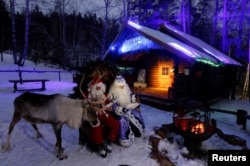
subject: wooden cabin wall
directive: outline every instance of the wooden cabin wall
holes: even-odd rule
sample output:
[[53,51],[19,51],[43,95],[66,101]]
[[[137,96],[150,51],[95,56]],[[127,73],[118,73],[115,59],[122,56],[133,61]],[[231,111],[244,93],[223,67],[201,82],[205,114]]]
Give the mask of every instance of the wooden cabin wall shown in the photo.
[[208,100],[219,97],[228,98],[229,98],[230,93],[232,96],[232,91],[235,86],[235,74],[231,71],[234,70],[230,67],[213,67],[209,65],[203,64],[196,64],[192,66],[190,78],[190,97],[195,99],[202,100]]
[[147,70],[148,75],[147,73],[147,77],[146,79],[148,83],[148,86],[151,87],[158,87],[159,81],[158,83],[158,79],[155,79],[159,76],[157,75],[158,73],[158,68],[157,64],[153,64],[152,66],[148,66],[146,72]]
[[174,78],[174,81],[172,87],[169,88],[169,96],[170,99],[178,99],[176,100],[183,98],[189,97],[190,93],[190,70],[191,62],[188,62],[183,59],[179,59],[178,68],[178,72]]
[[180,60],[179,65],[179,73],[177,74],[183,74],[187,76],[190,74],[190,69],[191,63],[183,60]]
[[[232,77],[234,70],[230,67],[213,67],[209,65],[201,63],[194,62],[190,62],[184,59],[175,60],[169,56],[167,58],[167,53],[162,55],[154,54],[146,54],[136,61],[130,62],[119,66],[124,66],[122,75],[124,75],[128,84],[132,87],[133,83],[137,81],[138,72],[141,68],[146,70],[146,82],[148,87],[157,88],[161,88],[164,90],[168,90],[169,98],[176,100],[183,98],[192,98],[200,100],[205,100],[214,98],[219,97],[224,97],[228,98],[231,93],[230,92],[233,86],[232,85],[234,80]],[[174,67],[178,67],[178,73],[174,72]],[[163,69],[167,69],[167,74],[163,74]]]
[[152,64],[151,66],[147,68],[148,76],[147,78],[148,84],[150,87],[159,88],[163,88],[167,90],[168,88],[172,86],[174,78],[173,65],[173,60],[157,60],[156,63]]

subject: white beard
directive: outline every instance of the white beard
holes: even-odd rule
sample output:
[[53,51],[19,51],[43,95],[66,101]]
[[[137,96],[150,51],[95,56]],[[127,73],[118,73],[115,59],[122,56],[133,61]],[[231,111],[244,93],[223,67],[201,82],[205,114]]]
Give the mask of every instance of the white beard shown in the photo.
[[126,107],[127,107],[127,105],[131,103],[131,91],[128,85],[126,84],[123,89],[120,88],[115,86],[112,84],[109,91],[109,96],[113,97],[115,101],[116,101],[121,105],[119,106]]
[[[102,85],[100,89],[97,90],[96,87],[99,85],[95,84],[91,89],[88,95],[88,98],[92,101],[101,101],[105,99],[106,97],[105,93],[105,89],[105,88],[107,88]],[[100,88],[100,85],[99,86]]]

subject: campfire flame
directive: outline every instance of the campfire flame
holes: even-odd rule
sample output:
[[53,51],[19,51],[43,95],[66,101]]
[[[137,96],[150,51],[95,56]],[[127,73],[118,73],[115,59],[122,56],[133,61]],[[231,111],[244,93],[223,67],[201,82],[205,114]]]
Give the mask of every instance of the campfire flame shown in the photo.
[[192,126],[191,128],[191,132],[195,134],[200,134],[205,132],[205,128],[204,123],[199,123],[197,124]]

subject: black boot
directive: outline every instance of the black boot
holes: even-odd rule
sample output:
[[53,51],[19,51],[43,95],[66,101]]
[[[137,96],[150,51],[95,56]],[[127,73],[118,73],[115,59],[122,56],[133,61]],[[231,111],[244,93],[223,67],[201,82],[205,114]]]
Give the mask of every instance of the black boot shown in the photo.
[[112,152],[112,148],[111,141],[110,140],[106,140],[105,144],[106,142],[106,149],[108,153],[111,153]]
[[98,145],[98,151],[100,156],[104,158],[107,156],[107,152],[106,148],[104,144],[100,144],[102,145]]

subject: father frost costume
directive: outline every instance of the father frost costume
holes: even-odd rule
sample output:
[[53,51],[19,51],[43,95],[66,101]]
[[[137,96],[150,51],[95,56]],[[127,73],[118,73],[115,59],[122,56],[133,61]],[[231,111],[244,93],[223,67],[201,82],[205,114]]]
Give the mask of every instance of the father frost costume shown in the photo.
[[113,102],[112,109],[115,113],[120,124],[119,137],[119,142],[121,146],[129,146],[133,143],[135,136],[138,137],[143,136],[145,131],[145,125],[140,110],[140,104],[136,100],[137,95],[134,93],[132,93],[128,85],[125,80],[122,76],[117,76],[114,81],[109,90],[109,96],[110,98]]

